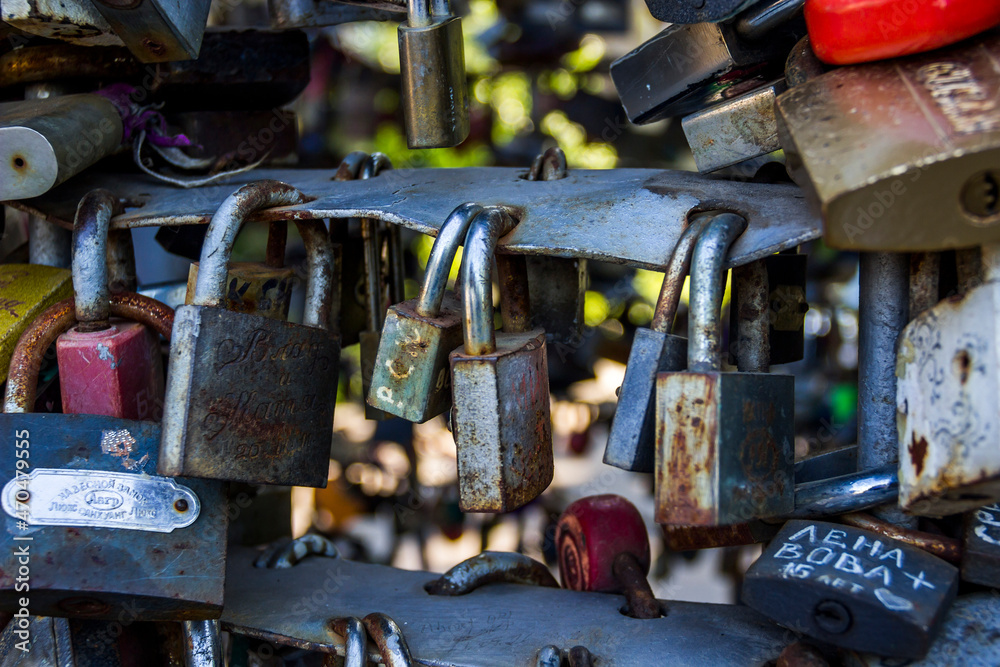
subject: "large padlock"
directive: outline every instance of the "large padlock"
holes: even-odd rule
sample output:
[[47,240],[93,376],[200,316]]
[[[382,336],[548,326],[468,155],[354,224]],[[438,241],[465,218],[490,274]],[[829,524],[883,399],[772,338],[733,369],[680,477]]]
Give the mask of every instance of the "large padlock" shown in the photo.
[[462,268],[464,317],[464,346],[450,353],[453,398],[452,427],[456,443],[461,510],[481,512],[507,512],[522,506],[539,495],[551,482],[553,471],[548,375],[545,336],[542,329],[526,330],[530,312],[525,299],[508,299],[507,303],[517,309],[503,313],[505,332],[495,333],[491,273],[493,255],[498,239],[513,228],[514,223],[506,212],[497,208],[489,208],[474,218],[465,240]]
[[792,630],[841,647],[901,658],[919,658],[927,652],[957,591],[958,571],[954,566],[924,551],[870,531],[826,522],[795,520],[788,522],[748,570],[742,587],[742,599],[746,604]]
[[427,263],[424,282],[418,297],[392,306],[387,312],[367,401],[373,407],[420,424],[447,410],[451,404],[451,383],[448,355],[463,343],[461,303],[458,296],[446,290],[449,273],[456,253],[466,234],[473,218],[484,209],[479,205],[468,203],[456,207],[442,226],[436,238]]
[[0,382],[5,381],[12,353],[21,335],[38,315],[53,304],[72,295],[73,290],[70,270],[33,264],[0,264]]
[[[265,262],[230,262],[226,279],[226,308],[237,312],[252,313],[283,321],[287,320],[295,278],[294,270],[284,264],[287,235],[287,221],[273,221],[269,223]],[[199,266],[199,262],[193,262],[189,269],[185,302],[188,306],[192,303],[196,289]]]
[[[77,209],[73,233],[73,256],[72,265],[77,325],[58,337],[56,345],[63,412],[67,414],[91,414],[138,420],[159,419],[162,414],[164,387],[162,360],[158,334],[140,322],[111,318],[109,304],[111,279],[108,259],[112,254],[109,236],[110,219],[117,205],[115,197],[107,190],[95,190],[84,196]],[[132,250],[129,242],[125,251]]]
[[1000,589],[1000,504],[994,503],[967,513],[964,519],[961,564],[961,580]]
[[635,332],[603,460],[605,464],[636,472],[653,472],[655,463],[656,385],[658,372],[682,371],[687,365],[687,339],[670,333],[688,271],[695,242],[711,218],[702,216],[691,221],[682,234],[673,252],[662,284],[651,327],[638,327]]
[[794,508],[793,468],[794,464],[794,381],[792,376],[760,372],[720,373],[721,349],[720,312],[726,275],[725,258],[730,246],[746,227],[746,221],[736,214],[718,213],[698,238],[692,259],[687,371],[675,373],[660,373],[657,378],[656,519],[657,523],[708,526],[726,525],[784,515]]
[[1000,363],[997,358],[1000,309],[1000,246],[990,245],[983,248],[984,283],[961,295],[944,300],[914,318],[900,334],[896,362],[899,448],[900,505],[911,513],[932,516],[943,516],[971,510],[1000,499],[1000,450],[997,446],[997,434],[1000,427],[997,393],[1000,382]]
[[[5,436],[1,460],[6,472],[0,498],[4,512],[0,564],[0,610],[13,613],[28,605],[32,614],[110,619],[129,618],[140,612],[144,621],[219,617],[223,600],[227,519],[223,485],[203,480],[156,477],[161,428],[159,423],[93,415],[25,414],[34,403],[36,377],[45,352],[58,335],[76,323],[73,300],[65,300],[43,313],[23,335],[13,355],[0,427]],[[110,296],[110,312],[114,316],[138,320],[170,339],[172,311],[156,301],[124,292]]]
[[408,16],[406,24],[399,25],[398,34],[403,111],[408,147],[413,148],[432,148],[456,146],[466,139],[470,130],[468,96],[461,19],[451,14],[448,0],[408,0]]
[[226,199],[210,221],[203,250],[194,304],[178,307],[169,362],[159,473],[256,483],[322,487],[326,485],[339,362],[339,340],[328,331],[333,252],[325,229],[319,221],[295,221],[307,251],[308,280],[303,325],[225,310],[225,282],[229,257],[235,237],[250,214],[263,208],[302,203],[305,196],[290,186],[274,181],[260,181],[244,186]]
[[1000,54],[1000,37],[992,33],[983,39],[911,58],[838,68],[805,81],[779,96],[776,105],[779,136],[791,175],[819,207],[824,218],[824,239],[831,247],[865,251],[936,251],[974,246],[1000,240],[1000,199],[996,196],[1000,175],[996,168],[1000,151],[1000,74],[994,65]]

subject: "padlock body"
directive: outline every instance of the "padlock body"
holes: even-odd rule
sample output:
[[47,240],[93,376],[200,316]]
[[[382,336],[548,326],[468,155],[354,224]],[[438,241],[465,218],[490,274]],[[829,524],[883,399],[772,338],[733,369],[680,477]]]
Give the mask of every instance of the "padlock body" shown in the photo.
[[1000,587],[1000,504],[994,503],[966,513],[964,520],[961,566],[961,580],[994,588]]
[[[281,267],[270,267],[263,263],[249,262],[230,262],[228,268],[226,283],[226,308],[235,312],[255,314],[281,321],[287,320],[291,297],[296,278],[293,269]],[[189,270],[185,303],[191,305],[197,282],[199,262],[193,262]]]
[[636,472],[653,472],[655,463],[656,433],[656,390],[658,373],[685,370],[687,363],[687,340],[683,337],[658,332],[648,328],[636,328],[603,460],[605,464]]
[[454,293],[447,292],[437,317],[425,317],[416,312],[417,300],[413,299],[390,307],[387,313],[368,395],[368,404],[389,413],[416,423],[422,423],[446,411],[451,405],[451,380],[449,354],[463,343],[461,303]]
[[656,441],[656,523],[701,526],[729,525],[788,514],[794,507],[794,381],[792,376],[758,373],[683,372],[659,374],[657,380]]
[[1000,430],[1000,403],[997,396],[1000,383],[1000,359],[997,355],[1000,333],[997,324],[1000,313],[1000,283],[989,282],[972,289],[964,295],[943,300],[911,321],[900,336],[897,352],[897,421],[899,437],[899,504],[909,512],[929,516],[941,516],[967,511],[1000,499],[1000,450],[997,446],[997,435]]
[[823,212],[825,241],[834,248],[868,251],[934,251],[975,246],[1000,240],[1000,210],[990,193],[1000,155],[1000,106],[992,102],[1000,93],[1000,74],[994,66],[1000,51],[1000,40],[994,35],[972,45],[953,48],[902,60],[839,68],[809,80],[781,95],[776,104],[779,136],[793,177]]
[[461,21],[458,17],[447,17],[423,27],[399,26],[398,37],[402,93],[401,97],[408,147],[413,148],[455,147],[467,137],[470,129],[468,95]]
[[17,264],[0,264],[0,383],[6,380],[12,353],[22,333],[40,313],[58,301],[71,297],[73,293],[71,272],[66,269],[39,265]]
[[[94,619],[171,620],[219,618],[222,609],[228,515],[223,485],[206,480],[156,477],[161,424],[92,415],[36,414],[0,414],[1,460],[4,465],[2,552],[0,556],[0,611],[16,613],[20,598],[29,597],[31,614],[51,616],[80,616]],[[20,568],[18,549],[28,548],[29,593],[18,579]],[[27,519],[17,514],[16,493],[27,490]]]
[[[815,521],[788,521],[746,573],[742,590],[742,602],[790,629],[840,647],[900,658],[920,658],[926,653],[957,591],[958,571],[954,566],[924,551],[872,532],[844,525]],[[836,605],[845,612],[840,619],[830,617],[830,608]]]
[[545,336],[543,330],[537,329],[526,333],[497,333],[495,353],[474,356],[466,355],[463,348],[453,351],[450,356],[453,391],[452,428],[456,443],[461,510],[472,512],[508,512],[524,505],[542,493],[553,479],[553,465],[548,378]]
[[[359,331],[359,349],[361,369],[362,389],[362,395],[366,397],[370,394],[376,362],[381,340],[381,331]],[[364,406],[365,418],[371,420],[387,420],[391,415],[371,405],[365,401]]]
[[159,468],[161,475],[181,475],[253,483],[324,487],[327,481],[340,352],[339,341],[329,331],[214,307],[182,306],[176,310],[170,354]]
[[142,323],[113,319],[110,328],[94,332],[80,332],[76,326],[60,336],[56,344],[63,412],[67,414],[84,414],[103,415],[126,419],[159,421],[162,417],[164,393],[162,358],[158,336]]

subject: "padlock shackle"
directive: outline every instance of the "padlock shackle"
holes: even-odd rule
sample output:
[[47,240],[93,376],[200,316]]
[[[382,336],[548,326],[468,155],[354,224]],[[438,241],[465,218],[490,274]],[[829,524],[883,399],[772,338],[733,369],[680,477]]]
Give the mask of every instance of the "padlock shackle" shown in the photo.
[[496,352],[496,345],[492,291],[492,274],[493,256],[499,239],[514,228],[516,221],[502,208],[490,207],[477,214],[471,224],[465,239],[463,260],[461,269],[463,282],[464,325],[463,330],[465,354],[472,356]]
[[[224,308],[229,262],[235,240],[248,218],[254,213],[263,209],[304,203],[307,199],[305,195],[290,185],[271,180],[263,180],[245,185],[231,195],[221,204],[209,223],[201,255],[195,292],[192,305]],[[321,222],[314,220],[294,220],[306,249],[308,278],[303,319],[305,326],[328,329],[333,285],[334,252],[327,231]]]
[[433,21],[431,11],[430,0],[407,0],[407,25],[412,28],[423,27],[430,25]]
[[[377,332],[381,330],[384,317],[381,300],[382,290],[381,257],[381,247],[379,231],[379,220],[364,217],[361,221],[366,286],[367,304],[368,331]],[[376,152],[367,157],[362,166],[359,178],[365,180],[376,176],[384,169],[392,169],[391,161],[386,155]],[[396,253],[401,254],[401,250],[397,249]],[[394,254],[390,249],[390,255]]]
[[388,156],[380,152],[375,152],[368,156],[364,163],[359,177],[363,180],[378,176],[381,172],[393,169],[391,161]]
[[[70,298],[57,303],[43,312],[22,334],[12,354],[6,388],[4,413],[25,413],[30,411],[35,402],[38,374],[46,352],[59,336],[77,323],[74,300]],[[174,310],[159,301],[134,293],[125,292],[109,295],[109,315],[140,322],[170,340],[174,315]]]
[[650,329],[659,333],[670,333],[678,307],[684,283],[690,269],[691,260],[695,244],[699,236],[711,220],[712,216],[703,214],[694,217],[689,221],[672,253],[661,287]]
[[731,246],[746,228],[748,222],[741,216],[727,211],[713,215],[705,230],[697,238],[692,261],[689,308],[688,372],[712,372],[721,370],[721,324],[720,313],[723,299],[726,274],[726,257]]
[[370,155],[362,151],[353,151],[343,158],[337,170],[331,180],[338,181],[344,181],[355,180],[359,178],[363,165]]
[[449,215],[440,229],[432,247],[426,266],[425,276],[417,301],[416,312],[423,317],[438,317],[445,294],[451,267],[458,249],[465,238],[473,219],[484,210],[482,206],[471,202],[466,202],[455,208]]
[[90,332],[103,330],[110,327],[108,248],[108,239],[111,217],[121,210],[117,198],[107,189],[97,189],[87,193],[80,201],[77,208],[72,235],[73,250],[72,263],[72,279],[75,296],[75,317],[81,331]]

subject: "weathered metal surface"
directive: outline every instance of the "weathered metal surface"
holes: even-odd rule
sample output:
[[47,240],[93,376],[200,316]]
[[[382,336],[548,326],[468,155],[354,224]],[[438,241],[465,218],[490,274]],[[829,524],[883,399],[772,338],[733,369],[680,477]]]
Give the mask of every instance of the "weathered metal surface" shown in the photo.
[[515,333],[495,333],[492,298],[492,260],[498,238],[514,225],[508,215],[498,209],[487,209],[474,219],[466,237],[462,268],[464,309],[463,335],[464,345],[449,354],[453,389],[452,428],[457,448],[460,506],[463,511],[506,512],[522,506],[542,493],[552,480],[553,462],[547,358],[544,332],[539,329]]
[[410,0],[407,22],[398,27],[398,40],[401,82],[401,101],[408,147],[413,148],[432,148],[456,146],[466,139],[470,129],[468,91],[461,19],[451,14],[448,0]]
[[265,181],[242,187],[220,207],[207,231],[193,305],[177,308],[167,382],[160,461],[160,474],[183,475],[256,483],[322,487],[326,485],[339,360],[339,340],[328,331],[333,251],[325,229],[318,221],[295,221],[307,250],[308,284],[302,325],[227,310],[223,307],[229,256],[236,236],[250,213],[266,207],[302,201],[302,194],[285,184]]
[[[297,279],[293,268],[276,268],[253,262],[231,262],[228,267],[226,282],[226,293],[225,308],[234,312],[255,314],[279,321],[286,321],[291,302],[291,295]],[[199,262],[194,262],[189,267],[185,304],[190,306],[193,299],[198,278]]]
[[114,178],[116,194],[125,202],[126,213],[113,219],[111,228],[207,223],[220,204],[238,186],[257,179],[273,179],[291,183],[315,199],[304,204],[258,212],[252,220],[372,217],[433,235],[454,208],[464,202],[509,206],[521,222],[498,246],[505,252],[577,257],[663,270],[691,211],[724,208],[746,217],[748,229],[732,247],[725,264],[734,267],[817,238],[822,233],[819,218],[809,211],[800,189],[792,185],[746,183],[718,180],[688,172],[641,169],[571,170],[566,178],[549,181],[527,181],[521,168],[465,168],[461,169],[396,169],[369,180],[335,181],[330,171],[259,169],[247,175],[236,175],[226,184],[214,184],[189,192],[166,186],[141,175],[96,176],[85,173],[40,199],[12,202],[13,206],[69,226],[81,196]]
[[657,375],[655,495],[657,523],[705,526],[727,525],[784,515],[794,508],[793,464],[794,418],[794,379],[790,376],[761,373],[722,373],[720,317],[724,274],[723,258],[746,223],[730,213],[715,216],[696,242],[692,264],[687,371]]
[[85,46],[105,46],[122,45],[121,41],[98,11],[92,0],[76,0],[69,2],[62,0],[1,0],[0,5],[0,14],[5,22],[29,34],[65,41]]
[[[170,496],[185,503],[164,507],[151,500],[140,502],[136,493],[145,496],[156,469],[160,432],[160,425],[94,415],[2,414],[0,420],[5,435],[6,467],[13,474],[18,443],[29,443],[31,468],[22,472],[56,469],[86,478],[79,492],[69,485],[39,513],[43,516],[61,512],[104,524],[108,527],[82,526],[72,517],[58,525],[34,525],[5,513],[0,541],[5,545],[0,565],[0,608],[12,612],[19,608],[18,577],[23,575],[17,549],[26,548],[29,554],[31,612],[48,615],[117,619],[124,609],[139,608],[145,620],[218,617],[222,604],[227,519],[224,493],[220,485],[196,479],[161,480],[167,485],[177,482],[182,487]],[[183,514],[193,510],[183,496],[185,487],[200,500],[200,515],[192,524],[169,533],[119,529],[127,517],[116,518],[130,507],[148,515]],[[46,493],[31,495],[26,506],[30,516],[33,501],[46,499]],[[112,473],[90,477],[89,471]],[[118,435],[112,447],[108,433]],[[94,486],[89,492],[82,488],[84,483]],[[28,484],[29,495],[35,482]],[[151,516],[141,523],[155,521]]]
[[[766,294],[757,293],[759,298],[765,296],[766,320],[756,319],[757,325],[766,325],[768,329],[766,337],[769,341],[769,350],[760,349],[764,339],[762,331],[756,335],[758,355],[767,354],[771,366],[802,360],[804,353],[804,319],[809,307],[806,298],[807,266],[807,254],[783,252],[769,256],[761,260],[766,271]],[[745,320],[751,315],[764,316],[759,305],[750,307],[746,313],[740,312],[740,317],[730,317],[729,365],[739,365],[737,352],[743,347],[740,328],[746,326]],[[741,309],[743,282],[738,271],[734,271],[731,298],[737,309]],[[756,280],[758,290],[762,278],[758,275]],[[761,357],[756,364],[764,362]]]
[[957,568],[925,552],[877,534],[852,527],[821,522],[795,520],[787,523],[747,572],[742,591],[742,601],[790,629],[841,647],[900,658],[918,658],[926,654],[956,593],[958,581]]
[[865,529],[878,534],[921,549],[950,562],[956,563],[960,560],[962,552],[961,543],[956,539],[944,536],[901,527],[887,521],[881,520],[868,514],[858,512],[841,515],[839,519],[842,523],[852,526]]
[[987,282],[963,295],[946,299],[918,316],[903,330],[898,349],[896,372],[898,376],[897,405],[900,490],[900,504],[910,512],[932,516],[941,516],[970,510],[1000,499],[1000,453],[996,446],[1000,417],[996,402],[1000,363],[997,357],[998,335],[996,320],[1000,306],[1000,283]]
[[989,195],[989,183],[995,183],[995,168],[1000,142],[1000,108],[991,101],[1000,93],[1000,77],[995,66],[1000,48],[1000,38],[989,34],[980,40],[902,60],[839,68],[809,80],[781,95],[777,102],[779,137],[791,164],[796,166],[795,178],[810,194],[824,214],[826,243],[837,248],[876,251],[938,251],[1000,240],[1000,211]]
[[768,541],[777,533],[779,526],[757,521],[752,521],[726,526],[691,526],[666,524],[661,526],[666,546],[673,551],[682,551],[746,545]]
[[654,18],[665,22],[685,24],[721,21],[731,17],[752,4],[754,0],[707,0],[703,2],[679,3],[672,0],[646,0],[647,7]]
[[[994,591],[986,593],[975,593],[958,597],[948,611],[939,634],[926,656],[919,660],[906,662],[907,667],[994,667],[1000,658],[1000,600]],[[869,654],[859,655],[853,653],[845,656],[845,664],[849,667],[896,667],[900,660]]]
[[770,354],[771,347],[770,334],[771,312],[768,273],[765,259],[756,261],[733,269],[733,280],[735,292],[735,310],[731,317],[736,319],[737,324],[736,357],[738,372],[767,373],[771,365]]
[[465,595],[482,586],[499,583],[515,583],[558,588],[559,585],[546,566],[528,557],[518,553],[486,551],[474,556],[451,568],[437,579],[425,585],[425,590],[432,595]]
[[118,112],[109,100],[99,95],[83,94],[0,104],[0,200],[13,200],[39,196],[118,149],[122,139],[122,122]]
[[818,649],[803,642],[796,642],[787,646],[781,654],[776,662],[776,667],[829,667],[829,663]]
[[603,460],[606,464],[635,472],[653,472],[655,463],[656,381],[657,373],[680,371],[687,367],[687,340],[670,333],[690,264],[695,241],[708,223],[710,218],[703,216],[694,220],[685,228],[671,257],[663,281],[650,328],[636,328]]
[[95,6],[122,41],[141,62],[152,63],[194,59],[198,56],[211,4],[210,0],[190,0],[182,4],[165,0],[144,0],[138,3],[130,2],[123,3],[110,0],[96,0]]
[[272,27],[281,29],[319,27],[358,21],[399,21],[406,19],[406,8],[404,3],[397,4],[392,2],[332,2],[328,0],[272,0],[268,5]]
[[89,332],[104,329],[109,326],[109,303],[108,268],[106,259],[110,219],[119,203],[109,190],[99,189],[89,193],[80,201],[74,223],[73,236],[73,256],[72,269],[75,306],[79,330]]
[[857,472],[857,445],[850,445],[815,455],[796,461],[794,470],[796,485],[837,477],[846,474]]
[[336,619],[331,622],[331,627],[336,633],[344,638],[344,667],[364,667],[368,664],[367,633],[363,623],[354,616],[341,619]]
[[[110,46],[92,46],[83,51],[78,47],[64,43],[55,42],[21,47],[0,55],[0,87],[52,81],[61,79],[94,80],[108,78],[113,75],[116,79],[128,80],[141,73],[141,66],[125,48]],[[0,7],[7,3],[0,1]]]
[[[286,571],[253,568],[254,550],[240,548],[230,554],[223,628],[273,642],[344,655],[344,639],[330,628],[327,620],[353,616],[360,618],[375,609],[392,617],[404,631],[415,663],[440,667],[502,667],[535,664],[540,647],[586,645],[601,665],[677,664],[760,665],[777,657],[788,640],[787,633],[744,606],[671,602],[668,616],[639,622],[618,612],[625,602],[622,596],[505,583],[486,586],[467,595],[452,597],[427,595],[423,586],[439,576],[429,572],[407,571],[343,560],[309,559]],[[261,590],[282,590],[285,603],[278,608]]]
[[774,104],[776,97],[786,90],[784,79],[780,79],[724,101],[682,118],[682,126],[699,171],[707,173],[779,150],[781,146],[777,134],[777,126],[774,113]]
[[961,574],[962,580],[995,588],[1000,587],[1000,504],[993,503],[966,514],[962,544]]
[[803,518],[828,516],[867,509],[888,503],[895,503],[898,495],[899,483],[895,464],[816,481],[795,485],[795,511],[789,517]]
[[613,560],[613,572],[621,587],[621,592],[626,596],[627,604],[624,613],[633,618],[640,619],[649,619],[658,618],[664,613],[662,605],[656,600],[646,576],[649,568],[644,568],[635,555],[628,552],[621,552]]
[[14,349],[23,332],[42,312],[58,301],[69,297],[72,293],[71,272],[65,269],[30,264],[1,264],[0,269],[0,361],[0,382],[5,380]]
[[689,25],[674,24],[611,64],[611,76],[629,120],[637,124],[644,124],[664,118],[692,113],[724,100],[728,90],[750,79],[761,77],[768,81],[780,76],[784,56],[804,31],[783,32],[767,40],[754,43],[741,38],[733,25],[720,23],[698,23]]
[[331,558],[339,558],[340,554],[334,543],[324,536],[313,533],[309,533],[260,554],[254,562],[255,567],[265,567],[275,569],[284,569],[296,566],[304,559],[311,555],[316,555]]
[[201,620],[199,621],[186,621],[182,622],[185,650],[185,667],[217,667],[223,664],[223,650],[218,620]]
[[387,667],[411,667],[412,661],[411,652],[400,628],[392,618],[383,613],[373,612],[364,617],[362,621],[369,635],[377,646],[382,663]]
[[936,304],[939,299],[939,278],[941,254],[936,252],[924,252],[910,254],[910,272],[909,317],[915,317]]

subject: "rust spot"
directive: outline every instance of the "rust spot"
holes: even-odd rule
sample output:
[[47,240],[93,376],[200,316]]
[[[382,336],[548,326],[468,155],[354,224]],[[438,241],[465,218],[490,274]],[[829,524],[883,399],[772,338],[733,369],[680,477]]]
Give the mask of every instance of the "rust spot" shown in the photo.
[[971,359],[968,350],[964,349],[958,352],[953,360],[953,366],[955,371],[959,378],[961,384],[965,384],[968,379],[970,369],[972,365]]
[[915,433],[908,449],[909,453],[914,464],[915,471],[917,476],[921,475],[923,470],[928,446],[926,439],[922,437],[918,439]]
[[13,168],[18,171],[21,171],[27,168],[27,162],[23,156],[19,155],[14,155],[11,162]]
[[166,47],[163,43],[147,37],[142,40],[142,46],[151,53],[157,56],[163,56],[166,52]]

